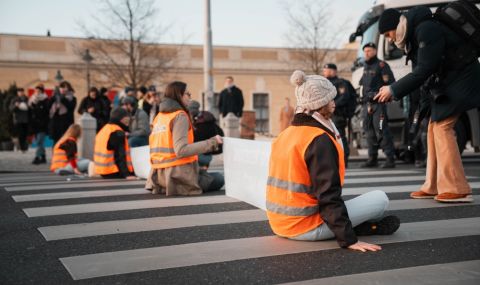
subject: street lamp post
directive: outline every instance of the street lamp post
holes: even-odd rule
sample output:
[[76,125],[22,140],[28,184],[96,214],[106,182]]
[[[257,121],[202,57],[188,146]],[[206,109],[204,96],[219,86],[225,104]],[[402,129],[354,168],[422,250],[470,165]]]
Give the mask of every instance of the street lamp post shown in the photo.
[[90,64],[94,59],[90,54],[89,49],[86,49],[85,52],[82,57],[83,60],[86,64],[86,75],[87,89],[87,93],[90,88]]
[[214,104],[213,81],[213,73],[212,50],[212,34],[210,16],[210,0],[205,0],[204,5],[205,3],[205,37],[203,54],[204,58],[204,86],[205,90],[204,94],[207,99],[207,106],[208,106],[207,110],[214,113]]

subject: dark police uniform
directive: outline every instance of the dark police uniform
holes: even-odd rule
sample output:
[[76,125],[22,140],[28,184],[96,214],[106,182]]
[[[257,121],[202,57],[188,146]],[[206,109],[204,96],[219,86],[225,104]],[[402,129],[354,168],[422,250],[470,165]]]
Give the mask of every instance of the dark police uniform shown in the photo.
[[348,120],[352,117],[355,110],[356,98],[356,94],[355,90],[349,81],[339,77],[335,76],[336,77],[328,78],[331,83],[336,87],[337,91],[337,95],[334,100],[336,105],[334,113],[332,119],[340,134],[342,141],[344,149],[345,165],[349,164],[348,163],[349,152],[349,148],[348,141],[346,135],[346,128],[348,124]]
[[[392,84],[395,80],[394,76],[389,66],[386,62],[379,60],[376,56],[368,61],[365,62],[363,74],[359,84],[363,86],[363,90],[362,92],[364,108],[363,107],[364,129],[367,135],[368,152],[369,160],[375,162],[372,164],[376,165],[376,161],[380,144],[388,160],[393,163],[395,151],[392,136],[388,126],[388,122],[387,109],[385,104],[379,104],[375,102],[369,102],[370,99],[374,97],[382,86],[388,85]],[[380,126],[382,117],[383,115],[382,126]],[[380,127],[382,127],[382,131],[380,133]]]

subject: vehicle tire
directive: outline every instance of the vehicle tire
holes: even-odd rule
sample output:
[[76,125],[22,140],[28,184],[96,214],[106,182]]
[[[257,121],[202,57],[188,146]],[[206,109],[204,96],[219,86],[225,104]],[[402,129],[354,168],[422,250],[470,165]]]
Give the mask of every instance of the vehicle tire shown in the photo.
[[462,154],[466,147],[467,141],[467,131],[466,126],[462,120],[458,120],[454,128],[454,129],[456,133],[457,143],[460,153],[461,154]]

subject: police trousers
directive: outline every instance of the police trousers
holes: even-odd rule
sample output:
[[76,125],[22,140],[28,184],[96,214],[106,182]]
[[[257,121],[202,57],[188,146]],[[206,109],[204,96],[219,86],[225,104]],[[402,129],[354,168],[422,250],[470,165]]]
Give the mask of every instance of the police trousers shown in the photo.
[[[382,104],[372,104],[373,114],[368,114],[368,105],[364,104],[363,108],[364,122],[364,131],[366,132],[368,148],[368,157],[374,157],[378,156],[378,151],[379,147],[381,147],[386,156],[392,158],[394,157],[395,153],[392,134],[391,134],[388,123],[388,117],[387,113],[386,106]],[[382,113],[384,117],[382,127],[382,131],[380,131],[380,121]]]

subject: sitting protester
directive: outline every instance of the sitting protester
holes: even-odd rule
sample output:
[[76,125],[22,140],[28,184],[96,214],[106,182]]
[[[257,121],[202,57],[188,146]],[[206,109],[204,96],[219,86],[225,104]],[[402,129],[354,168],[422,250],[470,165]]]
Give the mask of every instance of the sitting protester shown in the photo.
[[273,232],[279,236],[295,240],[312,241],[335,238],[341,247],[365,252],[381,250],[380,246],[359,241],[356,235],[391,235],[399,228],[400,222],[396,216],[383,217],[389,201],[387,195],[381,191],[372,191],[344,202],[341,195],[345,171],[343,146],[340,134],[331,119],[335,109],[336,88],[325,78],[317,75],[307,76],[301,71],[295,71],[290,80],[296,87],[297,108],[292,124],[278,136],[272,145],[266,196],[267,215]]
[[50,170],[57,174],[61,175],[82,174],[87,173],[89,168],[90,160],[82,158],[83,159],[77,159],[77,141],[81,134],[81,129],[80,125],[76,124],[72,124],[54,146]]
[[[216,120],[213,114],[207,111],[200,111],[200,104],[198,101],[192,100],[188,106],[189,111],[190,113],[194,131],[194,142],[202,141],[215,136],[216,135],[224,136],[223,130],[216,124]],[[209,165],[213,158],[213,154],[218,154],[222,153],[221,144],[218,151],[198,155],[198,162],[201,169],[208,169]]]
[[130,117],[127,111],[118,107],[113,109],[110,115],[110,120],[97,134],[95,140],[94,156],[95,168],[95,173],[100,175],[104,178],[117,178],[136,179],[133,173],[133,168],[130,155],[130,150],[125,133],[128,132],[128,128]]
[[128,138],[128,142],[130,147],[138,147],[148,145],[148,138],[150,131],[149,117],[146,112],[139,108],[138,109],[136,98],[129,96],[127,96],[122,99],[121,103],[122,107],[129,113],[130,117],[129,129]]
[[182,82],[175,81],[171,83],[166,87],[164,99],[160,105],[160,111],[154,120],[152,132],[149,138],[150,151],[150,155],[152,170],[151,182],[153,183],[153,194],[164,193],[168,196],[173,195],[197,195],[207,191],[215,191],[220,189],[224,183],[223,177],[200,175],[198,163],[198,159],[197,155],[217,150],[219,145],[223,143],[222,138],[217,135],[206,140],[194,143],[194,132],[187,107],[190,101],[190,93],[186,91],[187,85]]

